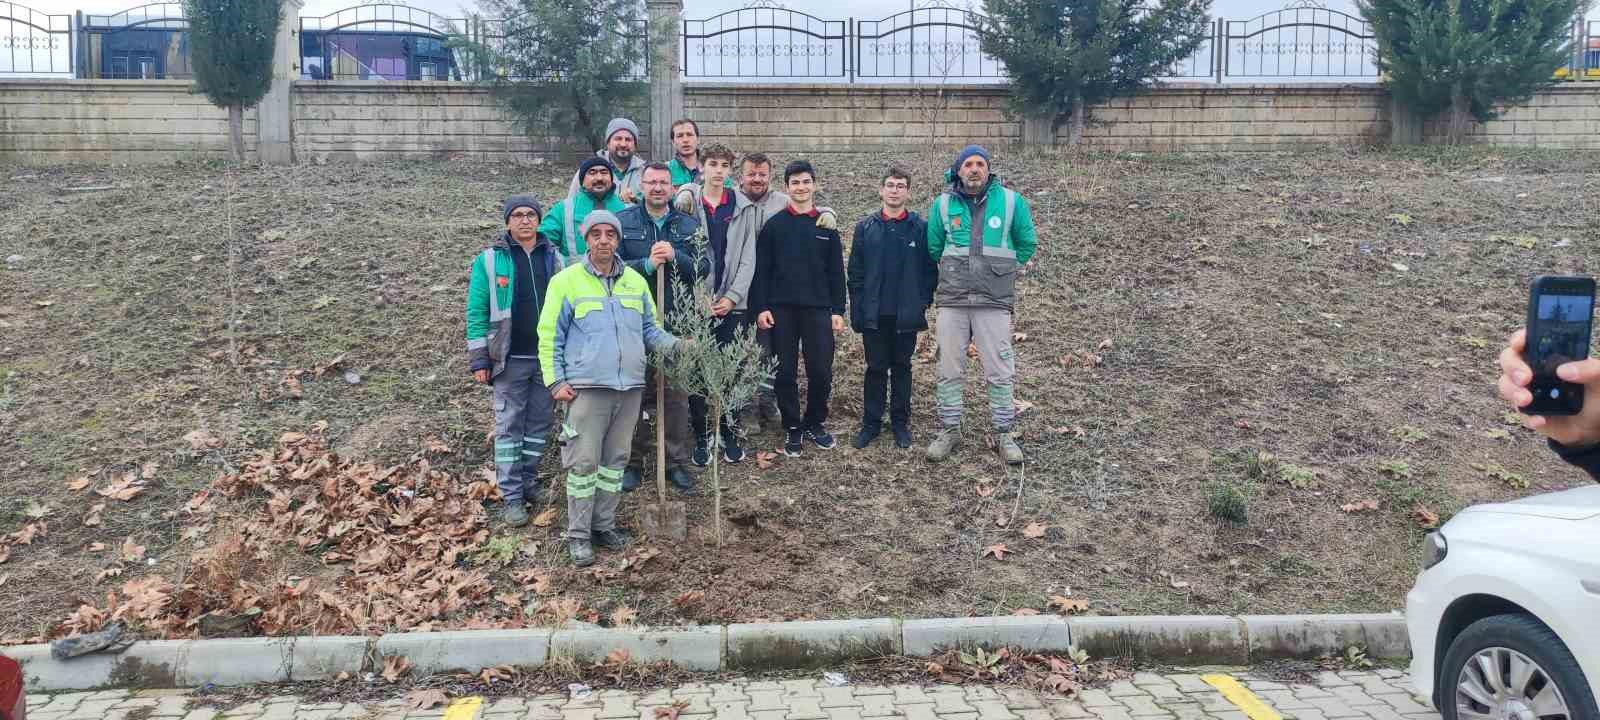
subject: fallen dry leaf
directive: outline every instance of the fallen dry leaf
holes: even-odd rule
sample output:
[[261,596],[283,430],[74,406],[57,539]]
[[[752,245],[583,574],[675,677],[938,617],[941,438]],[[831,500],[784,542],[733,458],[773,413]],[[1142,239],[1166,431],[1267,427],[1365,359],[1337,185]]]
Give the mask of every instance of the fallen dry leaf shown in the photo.
[[443,690],[433,689],[415,690],[406,694],[406,702],[411,709],[429,710],[448,703],[448,697]]
[[532,521],[535,526],[540,527],[547,527],[551,525],[559,514],[556,508],[552,507],[546,509],[538,514]]
[[1376,510],[1380,507],[1377,500],[1373,499],[1367,499],[1351,503],[1341,505],[1341,510],[1347,513],[1355,513]]
[[93,542],[86,548],[90,552],[103,552],[108,546],[101,542]]
[[122,501],[130,500],[144,491],[143,485],[135,473],[130,472],[106,487],[95,489],[96,494]]
[[1020,343],[1026,341],[1029,337],[1027,333],[1017,332],[1013,332],[1013,343]]
[[1035,539],[1043,537],[1046,533],[1047,527],[1040,523],[1036,522],[1032,522],[1023,528],[1022,532],[1025,538]]
[[637,612],[625,605],[620,605],[610,613],[611,623],[613,627],[620,627],[632,625],[637,618]]
[[993,495],[995,488],[992,486],[982,483],[978,483],[977,488],[977,495],[982,498],[987,498]]
[[147,547],[135,544],[131,536],[124,541],[121,550],[121,556],[124,561],[132,563],[138,563],[144,559]]
[[674,598],[671,602],[675,606],[681,609],[698,603],[704,600],[706,594],[702,591],[694,590],[682,593]]
[[969,345],[967,347],[967,356],[970,358],[975,358],[978,356],[978,352],[975,343],[969,342]]
[[83,521],[83,525],[87,527],[92,527],[102,525],[102,514],[106,506],[106,503],[96,503],[90,508]]
[[216,449],[223,445],[223,441],[207,429],[197,429],[185,434],[182,439],[186,441],[195,455],[210,449]]
[[1016,415],[1022,415],[1034,409],[1035,405],[1033,402],[1018,398],[1014,398],[1014,411]]
[[489,667],[481,669],[478,675],[479,681],[483,684],[493,686],[497,681],[504,680],[511,680],[515,675],[515,670],[511,666],[505,665]]
[[1104,338],[1097,346],[1097,351],[1104,351],[1112,349],[1114,345],[1112,338]]
[[936,676],[941,675],[945,672],[944,666],[937,662],[931,661],[926,664],[926,670],[927,674]]
[[81,476],[81,477],[67,481],[65,486],[70,490],[75,491],[81,491],[87,488],[93,482],[90,476]]
[[992,556],[998,560],[1003,561],[1006,555],[1009,551],[1007,547],[1004,543],[1001,543],[989,546],[984,549],[983,556]]
[[1012,613],[1012,615],[1019,616],[1035,616],[1039,614],[1039,610],[1032,608],[1019,608]]
[[671,704],[655,708],[654,713],[655,720],[678,720],[679,714],[690,705],[690,701],[686,699],[678,699]]
[[757,468],[763,470],[772,468],[778,453],[762,451],[756,453]]
[[1052,595],[1049,600],[1049,607],[1055,608],[1060,614],[1079,614],[1087,611],[1089,607],[1088,601],[1079,598],[1075,598],[1059,595]]
[[392,655],[383,657],[382,676],[389,682],[395,682],[409,671],[412,666],[404,656],[396,655]]
[[1419,502],[1409,515],[1424,529],[1432,529],[1438,527],[1440,520],[1439,515],[1420,503]]
[[614,667],[619,667],[628,664],[631,660],[631,653],[624,649],[618,648],[610,651],[604,660],[604,664]]
[[31,545],[35,538],[48,536],[48,528],[46,523],[41,521],[26,524],[22,529],[8,536],[11,544],[18,545]]
[[140,478],[144,480],[153,479],[156,474],[159,470],[160,464],[153,462],[148,462],[141,465],[140,474]]

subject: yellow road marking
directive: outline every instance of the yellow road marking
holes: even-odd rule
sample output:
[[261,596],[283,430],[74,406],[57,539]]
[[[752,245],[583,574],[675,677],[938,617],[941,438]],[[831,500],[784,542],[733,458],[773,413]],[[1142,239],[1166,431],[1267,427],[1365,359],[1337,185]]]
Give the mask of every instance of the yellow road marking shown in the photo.
[[443,715],[443,720],[474,720],[484,699],[479,696],[471,696],[452,700],[447,707]]
[[1201,676],[1201,680],[1214,687],[1228,700],[1240,709],[1252,720],[1282,720],[1282,716],[1256,696],[1233,677],[1226,674],[1209,674]]

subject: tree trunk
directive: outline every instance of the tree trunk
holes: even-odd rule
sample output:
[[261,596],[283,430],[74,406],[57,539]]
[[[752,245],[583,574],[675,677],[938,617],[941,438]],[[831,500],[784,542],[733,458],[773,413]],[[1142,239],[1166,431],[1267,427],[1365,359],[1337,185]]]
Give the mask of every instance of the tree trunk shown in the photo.
[[1081,94],[1074,94],[1070,120],[1068,145],[1075,148],[1080,144],[1085,126],[1086,118],[1086,112]]
[[231,142],[231,155],[235,165],[242,165],[245,161],[245,148],[243,134],[243,106],[238,104],[228,105],[228,118]]
[[1459,145],[1465,143],[1465,138],[1472,122],[1469,101],[1463,92],[1457,87],[1452,93],[1452,103],[1448,112],[1447,141],[1448,145]]
[[[721,518],[720,452],[712,451],[711,456],[711,475],[713,487],[713,515],[712,520],[714,524],[716,545],[720,549],[723,545]],[[720,431],[722,420],[722,408],[713,404],[708,410],[711,414],[712,419],[710,428],[711,438],[721,438]]]

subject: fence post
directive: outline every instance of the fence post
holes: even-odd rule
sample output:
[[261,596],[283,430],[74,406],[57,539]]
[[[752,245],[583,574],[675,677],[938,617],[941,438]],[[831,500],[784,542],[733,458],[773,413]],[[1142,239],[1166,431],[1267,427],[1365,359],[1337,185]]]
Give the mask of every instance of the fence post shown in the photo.
[[684,95],[679,47],[682,41],[682,0],[646,0],[647,24],[646,30],[649,73],[650,119],[650,158],[666,159],[672,155],[670,124],[675,120],[684,116]]
[[1216,80],[1219,84],[1223,83],[1225,75],[1224,63],[1227,50],[1225,31],[1226,31],[1226,19],[1218,18],[1215,22],[1214,39],[1215,61],[1214,69]]
[[267,94],[257,106],[257,160],[264,164],[292,164],[294,160],[292,137],[293,110],[292,105],[292,82],[300,76],[299,15],[304,0],[283,0],[282,17],[276,38],[271,85]]
[[84,32],[83,11],[75,11],[71,37],[76,44],[71,62],[73,63],[73,78],[87,78],[87,62],[86,58],[88,54],[86,47],[87,36]]

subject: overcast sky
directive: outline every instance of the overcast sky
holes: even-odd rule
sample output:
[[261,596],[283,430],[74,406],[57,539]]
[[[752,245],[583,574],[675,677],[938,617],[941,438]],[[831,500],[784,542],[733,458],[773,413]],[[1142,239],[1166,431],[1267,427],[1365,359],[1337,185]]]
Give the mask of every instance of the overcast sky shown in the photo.
[[[908,9],[910,0],[795,0],[783,4],[788,8],[807,12],[828,19],[849,17],[864,18],[877,18]],[[99,14],[113,13],[142,4],[145,0],[21,0],[23,4],[48,13],[70,13],[78,10]],[[1214,0],[1213,15],[1244,19],[1284,5],[1286,0]],[[692,19],[701,18],[748,4],[747,0],[685,0],[685,16]],[[403,0],[403,3],[453,17],[475,10],[476,2],[457,0]],[[353,5],[370,4],[351,0],[306,0],[303,16],[326,15]],[[1353,12],[1353,4],[1347,0],[1327,0],[1326,7]],[[1590,16],[1600,20],[1600,8]],[[955,6],[966,6],[965,2],[956,1]],[[918,4],[926,4],[928,0],[920,0]]]

